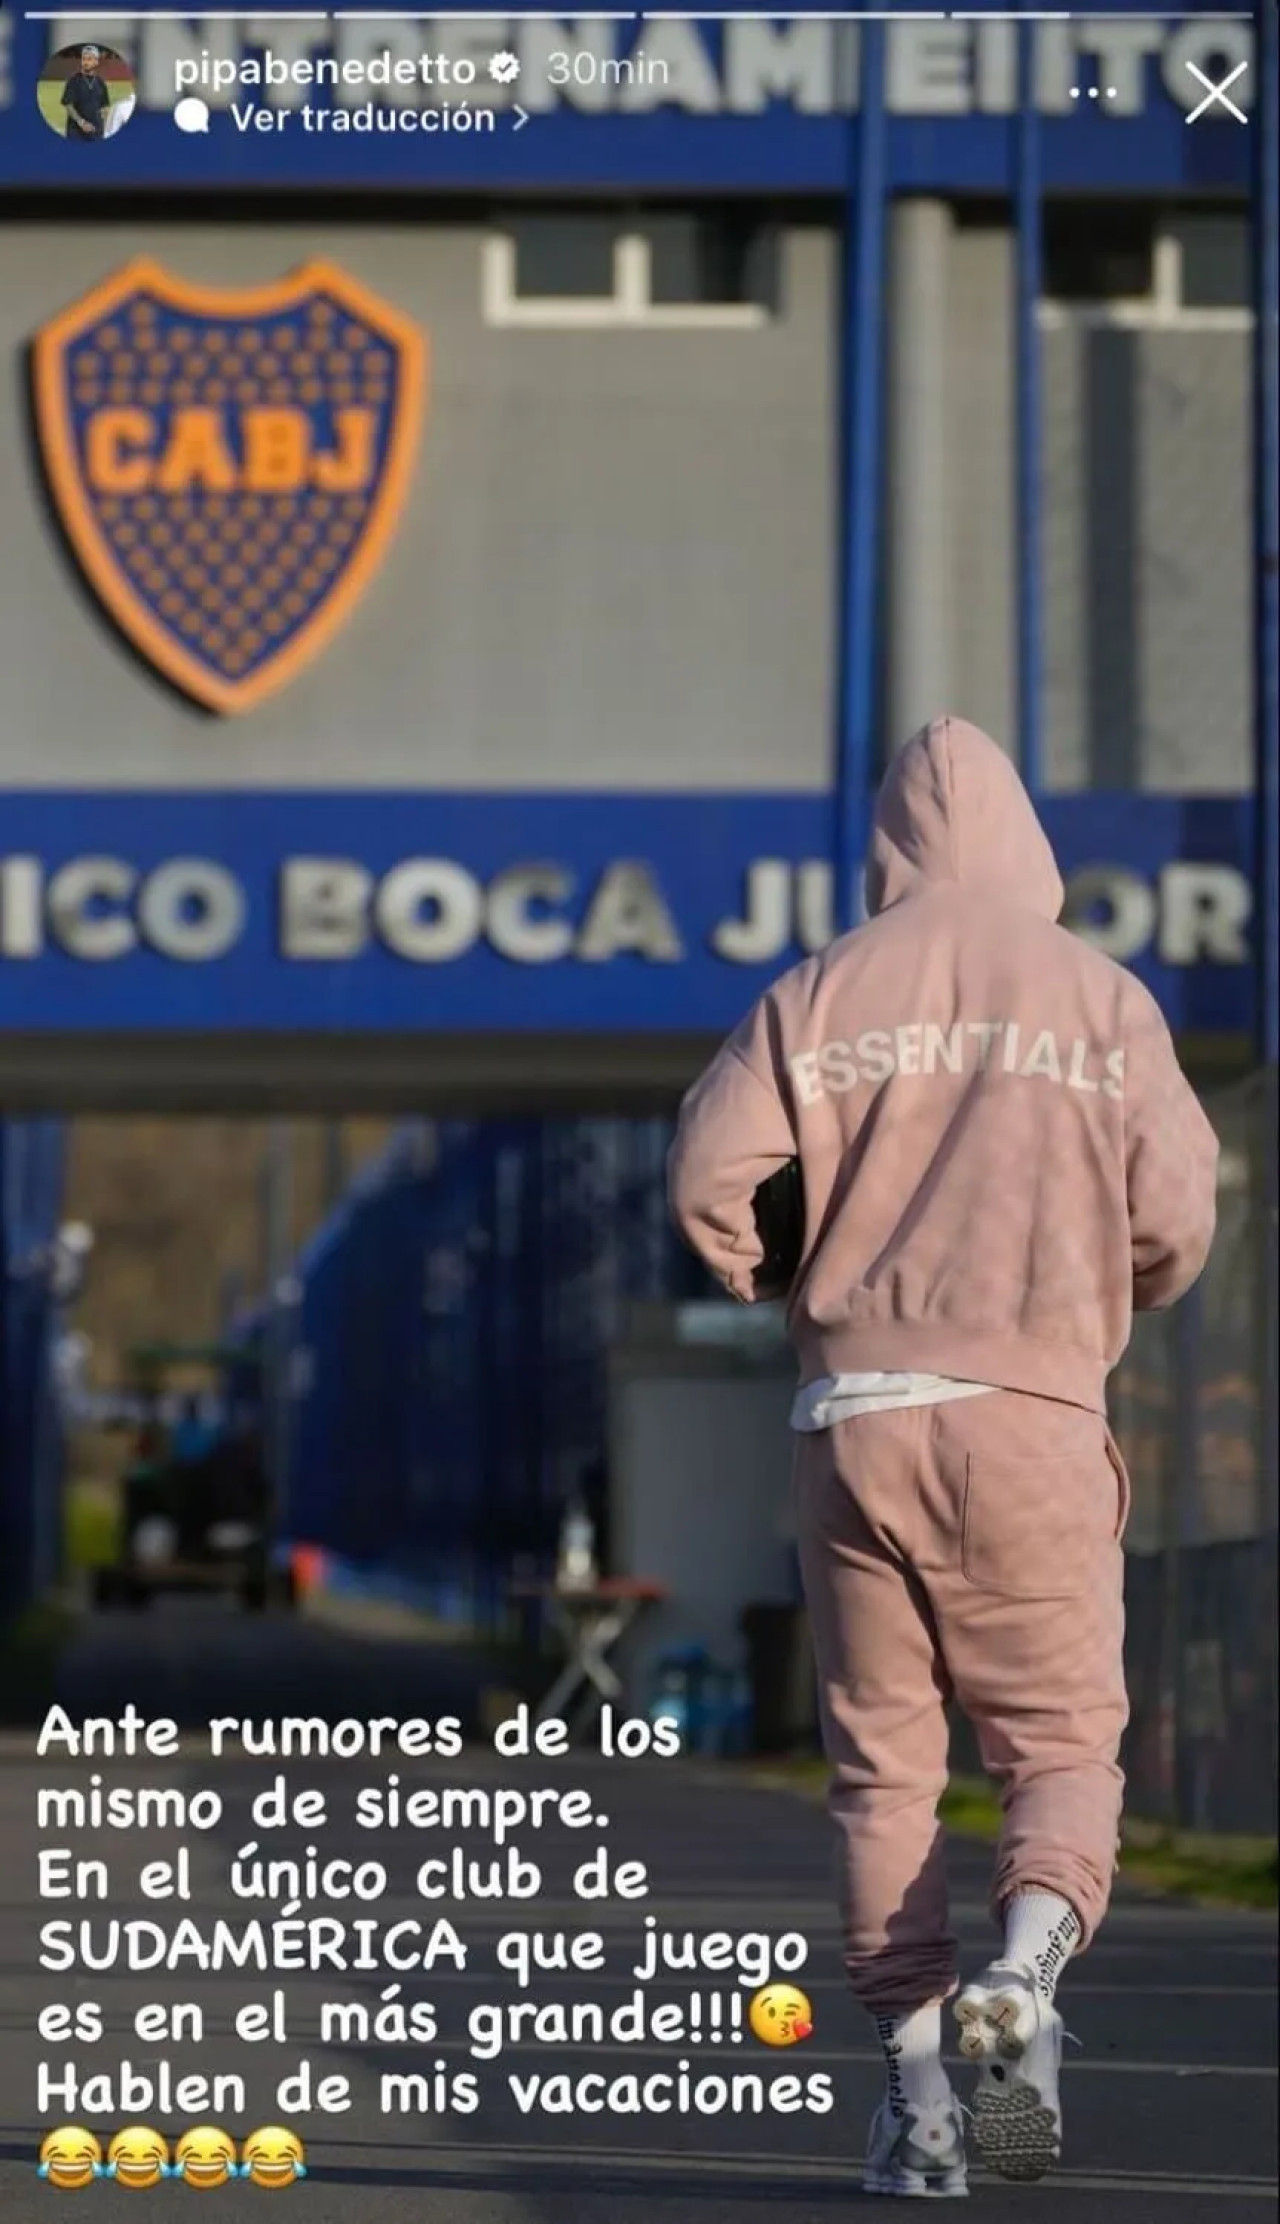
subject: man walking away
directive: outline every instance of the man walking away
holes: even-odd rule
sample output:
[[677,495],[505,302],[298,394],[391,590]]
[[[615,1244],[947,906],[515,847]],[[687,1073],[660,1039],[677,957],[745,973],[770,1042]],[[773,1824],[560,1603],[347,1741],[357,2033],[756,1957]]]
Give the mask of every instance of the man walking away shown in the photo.
[[[966,722],[942,717],[913,739],[890,768],[877,803],[866,885],[870,923],[795,969],[768,991],[685,1100],[669,1168],[671,1207],[684,1234],[733,1295],[751,1303],[762,1252],[751,1203],[759,1182],[798,1156],[805,1194],[804,1254],[787,1305],[799,1365],[795,1510],[840,1844],[846,1966],[856,1995],[877,2021],[888,2087],[873,2124],[865,2184],[872,2193],[938,2198],[966,2193],[963,2118],[942,2062],[942,2006],[954,1999],[962,2053],[980,2065],[974,2132],[985,2161],[1008,2179],[1040,2178],[1061,2153],[1059,1976],[1103,1920],[1114,1876],[1123,1787],[1117,1756],[1128,1713],[1123,1671],[1123,1555],[1129,1484],[1106,1421],[1105,1386],[1130,1337],[1133,1311],[1170,1306],[1199,1276],[1214,1232],[1217,1146],[1153,1000],[1131,974],[1057,925],[1064,887],[1017,772],[994,742]],[[960,1995],[936,1805],[947,1781],[947,1706],[955,1698],[973,1723],[1005,1809],[992,1900],[1003,1948]]]
[[66,138],[71,139],[102,139],[105,135],[105,120],[110,107],[110,90],[99,73],[101,54],[97,45],[87,45],[81,49],[79,69],[69,77],[64,87],[62,105],[67,111]]

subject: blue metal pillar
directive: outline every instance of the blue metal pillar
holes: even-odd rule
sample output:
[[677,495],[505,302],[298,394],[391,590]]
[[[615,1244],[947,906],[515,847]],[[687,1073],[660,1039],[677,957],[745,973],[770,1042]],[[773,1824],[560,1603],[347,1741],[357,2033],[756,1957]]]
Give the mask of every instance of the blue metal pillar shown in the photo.
[[19,1491],[20,1479],[14,1458],[15,1430],[13,1383],[13,1350],[14,1310],[10,1260],[11,1242],[11,1212],[10,1123],[0,1118],[0,1622],[13,1606],[23,1602],[23,1537]]
[[1258,899],[1259,1050],[1263,1064],[1275,1072],[1280,1032],[1280,912],[1278,908],[1278,854],[1280,842],[1280,604],[1277,473],[1280,468],[1280,367],[1278,363],[1278,298],[1280,294],[1280,252],[1277,235],[1280,218],[1280,59],[1280,11],[1275,0],[1264,0],[1258,12],[1258,90],[1253,112],[1255,168],[1253,217],[1256,269],[1256,307],[1254,376],[1256,495],[1255,729],[1256,737],[1256,804],[1259,836]]
[[1015,203],[1016,581],[1017,757],[1025,784],[1034,798],[1041,789],[1043,769],[1043,624],[1041,480],[1042,394],[1039,307],[1041,293],[1042,183],[1040,124],[1036,93],[1036,23],[1024,22],[1018,25],[1018,101]]
[[844,220],[844,303],[840,370],[843,449],[838,667],[840,675],[835,800],[833,916],[838,934],[856,924],[855,887],[861,863],[871,785],[876,691],[877,585],[881,475],[885,197],[886,193],[885,50],[883,22],[859,23],[857,161],[852,164]]
[[1260,1509],[1263,1527],[1274,1531],[1280,1518],[1280,1412],[1275,1355],[1280,1328],[1280,1185],[1277,1166],[1277,1128],[1280,1118],[1277,1064],[1280,1029],[1280,924],[1277,913],[1280,840],[1280,562],[1277,474],[1280,464],[1280,16],[1276,0],[1263,0],[1257,15],[1257,89],[1252,122],[1255,162],[1253,214],[1256,277],[1254,379],[1255,437],[1255,765],[1258,1047],[1263,1069],[1262,1132],[1256,1143],[1262,1152],[1264,1221],[1260,1335],[1261,1420]]
[[0,1621],[47,1591],[59,1572],[63,1474],[61,1424],[53,1376],[53,1339],[57,1328],[52,1248],[59,1224],[63,1178],[63,1129],[56,1120],[0,1121]]

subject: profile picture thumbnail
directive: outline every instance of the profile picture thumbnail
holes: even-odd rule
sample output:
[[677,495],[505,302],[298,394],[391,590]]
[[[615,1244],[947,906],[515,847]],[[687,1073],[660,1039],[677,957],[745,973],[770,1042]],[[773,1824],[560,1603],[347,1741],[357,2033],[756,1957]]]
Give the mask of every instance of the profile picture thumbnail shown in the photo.
[[100,42],[88,41],[61,48],[49,56],[38,82],[37,93],[41,115],[52,130],[72,144],[87,144],[112,137],[128,123],[137,103],[132,64],[117,50]]

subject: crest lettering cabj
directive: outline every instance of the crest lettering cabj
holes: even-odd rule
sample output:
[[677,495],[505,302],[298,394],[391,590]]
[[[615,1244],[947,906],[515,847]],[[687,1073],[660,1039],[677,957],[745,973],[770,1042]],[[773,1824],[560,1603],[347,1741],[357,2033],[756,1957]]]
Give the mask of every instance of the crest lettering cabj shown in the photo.
[[292,679],[328,643],[353,610],[387,550],[407,493],[426,410],[427,340],[411,320],[334,266],[315,261],[272,285],[230,290],[197,285],[141,260],[117,273],[42,329],[33,349],[35,422],[51,496],[79,564],[98,599],[141,655],[179,689],[212,712],[245,713]]

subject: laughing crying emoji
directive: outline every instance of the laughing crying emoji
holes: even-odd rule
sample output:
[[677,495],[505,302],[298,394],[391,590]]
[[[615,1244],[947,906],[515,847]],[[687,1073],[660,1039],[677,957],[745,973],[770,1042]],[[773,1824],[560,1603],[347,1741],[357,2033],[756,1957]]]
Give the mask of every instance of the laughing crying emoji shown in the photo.
[[226,2132],[216,2126],[202,2125],[184,2131],[177,2144],[174,2165],[171,2175],[196,2189],[214,2189],[227,2183],[238,2176],[235,2144]]
[[244,2141],[239,2175],[258,2186],[270,2189],[284,2189],[307,2175],[303,2144],[294,2131],[278,2126],[267,2126],[256,2131]]
[[77,2190],[87,2186],[103,2175],[102,2145],[92,2132],[80,2126],[63,2126],[49,2132],[41,2145],[38,2175],[59,2190]]
[[149,2189],[169,2175],[170,2150],[165,2138],[150,2127],[129,2126],[116,2133],[108,2148],[105,2177],[128,2189]]

